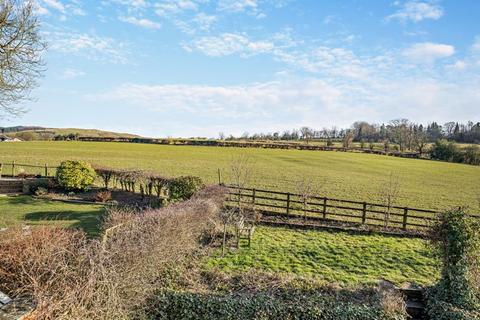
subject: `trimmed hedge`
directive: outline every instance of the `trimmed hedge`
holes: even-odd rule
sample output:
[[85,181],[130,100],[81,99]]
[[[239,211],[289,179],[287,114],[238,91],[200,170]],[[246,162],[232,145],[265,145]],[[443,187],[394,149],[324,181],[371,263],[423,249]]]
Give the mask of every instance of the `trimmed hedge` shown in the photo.
[[96,175],[95,171],[89,163],[82,161],[67,160],[61,163],[57,169],[56,178],[59,184],[63,188],[68,191],[86,191],[93,183],[95,179]]
[[346,320],[395,320],[406,319],[403,315],[395,314],[388,314],[375,305],[357,304],[337,301],[334,297],[318,294],[287,291],[283,297],[264,294],[248,295],[234,294],[222,296],[199,294],[188,292],[164,291],[157,294],[152,300],[142,319],[152,319],[165,320],[169,319],[188,320],[206,319],[211,320],[244,320],[249,319],[268,320],[287,319],[294,320],[299,319]]
[[185,200],[190,198],[195,193],[201,189],[205,187],[202,181],[199,177],[191,176],[184,176],[177,178],[173,179],[169,184],[169,191],[171,200]]

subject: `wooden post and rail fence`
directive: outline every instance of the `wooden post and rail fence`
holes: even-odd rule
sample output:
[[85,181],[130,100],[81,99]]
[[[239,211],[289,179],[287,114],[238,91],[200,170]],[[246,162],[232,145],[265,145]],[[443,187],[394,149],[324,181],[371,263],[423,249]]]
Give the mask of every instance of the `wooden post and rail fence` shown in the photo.
[[[439,211],[399,206],[388,206],[384,204],[316,196],[308,196],[287,192],[250,188],[246,188],[229,185],[225,185],[229,190],[229,195],[227,201],[228,205],[233,206],[244,205],[259,211],[265,216],[275,217],[283,219],[304,219],[304,221],[332,222],[343,224],[349,224],[400,229],[407,231],[426,231],[438,219]],[[0,177],[54,177],[57,167],[46,164],[40,165],[24,164],[13,161],[9,163],[0,163]],[[218,179],[221,184],[220,170],[218,171]],[[480,218],[480,214],[475,214],[471,217]]]
[[[385,227],[405,230],[403,231],[423,232],[427,231],[439,217],[439,211],[397,206],[388,206],[384,204],[325,197],[311,196],[305,202],[305,196],[293,193],[259,189],[238,187],[227,185],[229,191],[228,204],[233,207],[244,206],[248,208],[253,208],[267,217],[272,217],[291,221],[295,219],[299,220],[335,223],[360,226]],[[480,215],[470,215],[479,219]]]
[[5,177],[19,177],[26,176],[31,177],[29,176],[40,177],[54,177],[57,167],[55,166],[50,166],[46,163],[42,165],[37,165],[17,163],[16,161],[13,161],[9,163],[0,163],[0,178]]

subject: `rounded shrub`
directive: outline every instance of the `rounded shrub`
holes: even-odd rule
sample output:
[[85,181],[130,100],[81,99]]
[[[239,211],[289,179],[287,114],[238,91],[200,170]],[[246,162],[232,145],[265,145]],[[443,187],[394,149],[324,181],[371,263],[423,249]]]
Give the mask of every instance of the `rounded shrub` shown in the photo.
[[95,171],[89,163],[82,161],[75,161],[69,160],[61,163],[61,164],[57,169],[57,173],[56,177],[58,182],[60,186],[68,191],[86,191],[91,186],[95,179],[96,174]]
[[190,198],[195,193],[201,189],[205,186],[201,179],[199,177],[191,176],[184,176],[172,180],[169,184],[170,200],[185,200]]

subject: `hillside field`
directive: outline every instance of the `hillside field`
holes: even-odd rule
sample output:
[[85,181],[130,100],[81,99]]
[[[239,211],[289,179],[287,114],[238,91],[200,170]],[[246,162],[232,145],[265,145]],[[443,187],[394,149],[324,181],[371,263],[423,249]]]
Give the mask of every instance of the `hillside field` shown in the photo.
[[[178,146],[120,143],[53,141],[33,141],[35,142],[0,143],[0,164],[15,161],[17,163],[58,165],[62,160],[78,159],[113,167],[152,170],[167,176],[198,175],[208,183],[218,183],[218,169],[220,169],[223,182],[229,182],[229,170],[232,159],[242,154],[250,156],[254,164],[252,184],[253,187],[284,191],[296,192],[296,183],[304,177],[313,177],[319,185],[320,193],[329,197],[342,198],[363,201],[379,201],[379,194],[381,189],[391,172],[399,177],[400,185],[399,205],[412,207],[438,210],[454,206],[468,205],[471,211],[478,211],[480,192],[480,167],[460,164],[423,160],[344,152],[233,148],[186,146]],[[4,165],[4,171],[8,172],[8,167]]]

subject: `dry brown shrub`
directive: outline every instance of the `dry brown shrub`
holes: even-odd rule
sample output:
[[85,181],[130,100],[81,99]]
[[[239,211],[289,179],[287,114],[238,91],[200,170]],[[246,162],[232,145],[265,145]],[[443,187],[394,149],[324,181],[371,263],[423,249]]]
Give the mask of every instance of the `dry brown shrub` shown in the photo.
[[129,319],[137,309],[153,291],[169,284],[172,274],[181,272],[182,266],[199,248],[199,240],[205,231],[214,226],[225,195],[223,188],[211,187],[204,190],[188,201],[180,202],[162,209],[143,212],[111,211],[105,223],[104,238],[97,240],[88,240],[82,232],[57,228],[38,227],[27,232],[16,228],[1,234],[0,242],[0,289],[14,296],[25,295],[31,296],[36,303],[35,318],[40,319]]
[[100,191],[95,194],[94,197],[94,201],[97,202],[104,203],[109,201],[112,200],[112,194],[110,191],[106,190],[102,191]]

